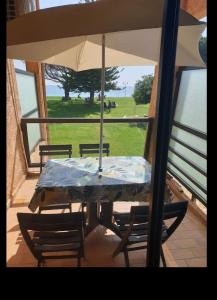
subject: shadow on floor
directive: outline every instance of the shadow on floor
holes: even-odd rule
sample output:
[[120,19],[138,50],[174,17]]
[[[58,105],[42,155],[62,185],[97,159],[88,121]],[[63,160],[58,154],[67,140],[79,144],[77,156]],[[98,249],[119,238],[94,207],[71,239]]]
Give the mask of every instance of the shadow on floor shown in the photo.
[[[119,238],[102,226],[98,226],[94,231],[89,234],[85,240],[85,255],[86,259],[83,259],[81,266],[84,267],[125,267],[124,258],[122,254],[119,255],[113,259],[112,256],[113,251],[115,250],[120,240]],[[8,259],[7,264],[8,267],[37,267],[37,262],[31,253],[22,237],[20,232],[19,235],[16,239],[15,244],[13,247],[17,247],[16,253]],[[77,261],[76,259],[56,259],[54,260],[49,260],[45,261],[44,267],[76,267]],[[132,267],[145,267],[145,253],[140,251],[136,251],[132,255],[130,252],[130,261]],[[18,225],[13,227],[10,231],[11,232],[17,231]]]
[[20,208],[24,207],[28,207],[29,203],[12,203],[11,206],[11,208],[19,208],[20,206]]
[[[9,230],[8,229],[9,234],[11,232],[15,232],[20,231],[20,228],[18,224],[16,225]],[[21,233],[20,232],[20,234],[21,234]]]

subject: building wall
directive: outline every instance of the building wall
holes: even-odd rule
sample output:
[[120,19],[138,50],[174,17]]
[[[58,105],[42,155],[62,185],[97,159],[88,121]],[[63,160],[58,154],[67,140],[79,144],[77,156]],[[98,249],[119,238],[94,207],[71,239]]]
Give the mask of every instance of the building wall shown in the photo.
[[[42,119],[43,118],[47,117],[47,110],[46,93],[43,64],[35,62],[32,62],[26,61],[26,70],[30,72],[34,73],[36,79],[36,83],[38,102],[39,115]],[[45,123],[40,125],[41,129],[41,135],[43,140],[47,141],[48,139],[48,127]],[[29,8],[33,8],[33,7],[37,10],[41,9],[40,8],[39,4],[39,0],[23,0],[21,1],[28,2],[29,5],[26,6]],[[34,6],[33,4],[34,1]]]
[[6,106],[7,112],[6,120],[7,122],[6,126],[7,138],[6,142],[7,150],[7,162],[6,166],[7,178],[7,206],[13,201],[13,197],[16,191],[25,179],[27,172],[27,167],[22,140],[22,135],[20,126],[20,122],[21,114],[18,97],[18,93],[16,84],[15,69],[14,71],[13,61],[7,59],[7,102]]
[[180,7],[195,17],[195,18],[200,19],[205,17],[206,15],[207,17],[207,0],[196,0],[198,1],[192,0],[181,0],[180,5]]
[[[7,96],[6,100],[7,102],[6,106],[7,110],[7,129],[6,127],[7,139],[6,143],[7,149],[6,159],[7,161],[6,173],[7,181],[7,190],[6,194],[7,198],[7,208],[12,202],[17,190],[26,178],[28,171],[23,142],[22,132],[20,126],[21,112],[17,87],[15,70],[12,60],[7,60],[7,66],[6,70],[7,74]],[[39,0],[7,0],[7,21],[18,16],[39,8]],[[42,69],[40,63],[29,63],[28,68],[34,73],[36,77],[39,111],[40,117],[46,117],[46,109],[45,92]],[[46,131],[43,127],[42,132],[42,137],[46,140]]]

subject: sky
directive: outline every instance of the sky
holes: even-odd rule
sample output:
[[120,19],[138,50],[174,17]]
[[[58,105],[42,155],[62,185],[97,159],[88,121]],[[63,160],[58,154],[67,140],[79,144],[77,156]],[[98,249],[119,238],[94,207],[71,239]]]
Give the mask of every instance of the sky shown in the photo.
[[[142,75],[154,74],[154,66],[133,66],[127,67],[129,66],[124,66],[118,69],[122,70],[119,77],[118,81],[118,85],[121,86],[126,86],[124,85],[130,86],[134,86],[137,80],[141,79]],[[40,9],[57,6],[72,4],[75,4],[81,2],[78,0],[40,0]],[[23,69],[23,65],[22,62],[16,61],[15,63],[15,67]],[[46,80],[46,84],[53,85],[58,85],[52,81],[48,80]],[[207,22],[207,18],[206,17],[200,20]],[[206,28],[204,32],[204,33],[201,35],[206,36]]]

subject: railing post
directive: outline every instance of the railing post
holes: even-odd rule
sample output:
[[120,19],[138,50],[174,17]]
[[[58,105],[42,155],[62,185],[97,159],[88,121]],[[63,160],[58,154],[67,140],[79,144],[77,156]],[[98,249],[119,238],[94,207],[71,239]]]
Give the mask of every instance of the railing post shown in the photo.
[[153,128],[153,120],[151,119],[148,124],[148,128],[146,138],[145,147],[144,154],[144,158],[148,160],[150,152],[151,137]]
[[179,15],[180,0],[165,0],[164,3],[163,19],[161,41],[158,88],[157,101],[156,130],[155,134],[156,140],[156,146],[154,150],[154,158],[152,166],[152,198],[150,202],[150,216],[149,214],[150,223],[148,243],[147,254],[147,267],[159,267],[160,263],[161,237],[164,200],[164,194],[166,181],[167,161],[168,150],[170,135],[172,108],[173,83],[174,79],[175,64],[177,40]]
[[29,168],[31,165],[30,155],[29,144],[28,135],[27,124],[22,118],[21,120],[21,128],[23,136],[23,140],[25,152],[26,157],[28,166]]

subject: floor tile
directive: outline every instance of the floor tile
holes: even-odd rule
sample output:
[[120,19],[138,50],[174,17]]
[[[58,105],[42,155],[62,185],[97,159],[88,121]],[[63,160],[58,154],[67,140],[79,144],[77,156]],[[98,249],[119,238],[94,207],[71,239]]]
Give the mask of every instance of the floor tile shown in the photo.
[[[164,251],[168,267],[203,267],[207,265],[206,253],[207,249],[207,230],[203,223],[199,221],[194,214],[188,211],[182,223],[163,246]],[[28,205],[33,190],[37,181],[37,177],[25,182],[17,193],[16,203],[7,211],[7,267],[37,267],[37,262],[26,245],[23,239],[18,225],[17,212],[29,212]],[[121,240],[114,233],[102,226],[98,226],[85,240],[85,250],[86,260],[82,259],[81,267],[125,267],[124,255],[121,253],[113,259],[112,254]],[[146,250],[142,250],[129,253],[130,263],[131,267],[144,267],[146,262]],[[47,260],[44,267],[76,267],[77,262],[76,259],[60,259],[56,260]],[[114,202],[114,210],[123,212],[130,211],[131,205],[139,205],[139,203],[133,202]],[[72,211],[79,211],[80,203],[72,203]],[[166,224],[170,224],[174,220],[169,220]]]

